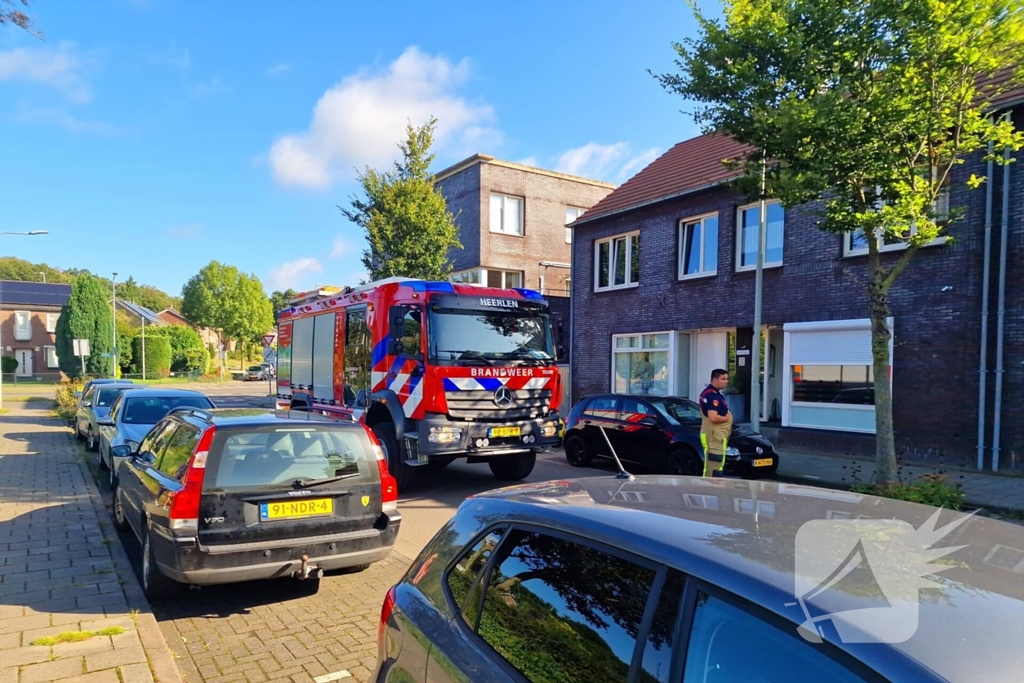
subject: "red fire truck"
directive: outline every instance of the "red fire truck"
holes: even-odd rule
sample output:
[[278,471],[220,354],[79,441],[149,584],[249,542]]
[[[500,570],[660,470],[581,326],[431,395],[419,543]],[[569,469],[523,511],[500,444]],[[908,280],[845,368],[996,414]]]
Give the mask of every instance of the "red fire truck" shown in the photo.
[[536,290],[505,289],[392,277],[354,288],[329,288],[298,295],[278,315],[278,407],[306,410],[363,422],[374,432],[387,455],[388,467],[401,489],[409,485],[423,468],[441,470],[456,458],[487,463],[498,480],[521,480],[533,471],[537,453],[558,444],[561,380],[555,361],[548,303]]

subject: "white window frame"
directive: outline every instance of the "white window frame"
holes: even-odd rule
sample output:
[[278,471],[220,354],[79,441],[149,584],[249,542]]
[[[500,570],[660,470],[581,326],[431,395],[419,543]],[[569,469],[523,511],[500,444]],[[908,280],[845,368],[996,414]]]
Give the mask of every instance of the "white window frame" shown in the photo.
[[59,318],[60,313],[46,313],[46,331],[49,333],[55,333],[56,329],[57,322]]
[[[635,235],[639,240],[640,230],[636,230],[626,233],[622,233],[594,241],[594,291],[599,292],[635,288],[639,286],[639,279],[635,282],[630,281],[632,274],[632,256],[633,242],[631,238]],[[626,279],[625,284],[617,285],[613,284],[615,270],[614,253],[614,241],[625,238],[626,250],[625,258],[627,266],[625,271]],[[601,244],[609,244],[609,285],[600,287],[600,248]]]
[[[501,288],[508,288],[507,281],[507,274],[515,274],[519,275],[520,284],[519,288],[525,288],[525,272],[512,269],[510,270],[495,268],[488,268],[478,267],[456,272],[449,275],[449,281],[458,284],[467,284],[486,287],[488,280],[488,274],[491,272],[499,272],[502,274],[501,283]],[[473,272],[475,271],[479,273],[479,282],[463,282],[455,280],[454,277]]]
[[[948,220],[950,208],[950,194],[947,189],[939,194],[934,205],[934,211],[939,223]],[[853,243],[854,233],[846,233],[842,235],[843,257],[856,257],[866,255],[870,252],[867,246],[854,248]],[[903,240],[892,244],[884,244],[882,231],[876,233],[879,246],[879,253],[892,252],[905,250],[909,245]],[[939,235],[933,240],[922,246],[929,247],[944,245],[949,239],[947,235]],[[909,236],[913,236],[918,232],[916,223],[910,225]]]
[[[719,235],[717,240],[720,245],[721,231],[721,222],[718,211],[680,219],[677,225],[678,248],[677,261],[677,279],[682,280],[698,279],[717,275],[718,255],[716,251],[714,267],[709,270],[704,262],[704,247],[706,236],[706,226],[705,221],[710,218],[715,218],[718,222]],[[700,269],[697,273],[689,274],[684,274],[685,237],[684,233],[686,225],[699,222],[701,232]]]
[[[525,233],[524,227],[525,217],[525,199],[514,195],[492,192],[490,196],[489,211],[493,210],[493,199],[498,197],[501,201],[501,214],[499,218],[500,230],[493,229],[493,215],[489,223],[489,229],[491,233],[509,235],[523,237]],[[515,231],[508,231],[505,219],[505,202],[510,199],[519,202],[520,209],[518,216],[518,223],[515,227]]]
[[[747,210],[760,207],[760,202],[755,202],[739,206],[736,211],[735,250],[735,258],[736,272],[756,271],[756,263],[748,265],[742,265],[743,245],[743,213]],[[783,260],[775,262],[766,260],[763,264],[764,269],[783,267],[784,261],[785,228],[786,220],[786,214],[783,206],[784,213],[783,222]],[[780,200],[770,199],[765,201],[765,212],[773,204],[781,204]]]
[[[615,388],[615,363],[617,355],[643,352],[652,353],[666,352],[668,356],[668,367],[667,384],[668,390],[666,394],[628,394],[639,398],[669,396],[673,395],[676,379],[676,353],[677,345],[675,332],[670,330],[661,331],[617,334],[612,335],[611,350],[610,386]],[[656,348],[643,346],[643,337],[658,335],[668,335],[668,346]],[[638,341],[638,346],[618,349],[616,345],[617,339],[636,337]]]
[[[565,244],[572,244],[572,231],[571,224],[589,209],[572,206],[566,206],[565,212],[566,210]],[[576,212],[576,216],[571,219],[573,220],[568,220],[570,212]]]
[[[44,357],[48,370],[49,369],[59,368],[59,359],[56,354],[56,347],[53,345],[47,345],[43,347]],[[50,352],[51,348],[53,351],[53,358],[54,362],[52,365],[50,362]]]
[[[29,341],[32,337],[32,315],[31,311],[19,310],[14,311],[14,339],[17,341]],[[19,316],[23,316],[26,321],[25,325],[19,324]]]

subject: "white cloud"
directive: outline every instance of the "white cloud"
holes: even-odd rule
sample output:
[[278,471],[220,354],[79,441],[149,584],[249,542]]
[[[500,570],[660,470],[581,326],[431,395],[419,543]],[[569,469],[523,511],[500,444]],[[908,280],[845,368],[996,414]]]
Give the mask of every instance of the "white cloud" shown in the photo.
[[292,65],[288,63],[281,63],[270,67],[267,71],[267,76],[276,76],[284,73],[292,69]]
[[356,251],[356,245],[346,239],[342,236],[338,235],[334,239],[330,256],[333,259],[341,257]]
[[19,80],[49,85],[65,92],[70,99],[77,103],[85,103],[91,100],[91,92],[81,76],[86,64],[78,53],[73,43],[63,42],[56,49],[44,48],[18,48],[0,52],[0,81],[11,80]]
[[617,182],[624,180],[658,157],[659,149],[653,148],[640,152],[634,151],[628,143],[622,142],[606,145],[591,142],[583,146],[566,151],[559,158],[554,170],[573,175]]
[[494,120],[493,110],[488,104],[470,102],[458,93],[469,77],[469,67],[465,60],[455,64],[443,57],[428,55],[411,46],[382,72],[371,72],[365,69],[344,79],[325,93],[316,104],[308,131],[280,136],[268,153],[275,180],[284,185],[295,185],[324,189],[336,181],[354,177],[354,167],[379,167],[389,164],[398,154],[397,143],[403,139],[407,122],[421,126],[432,115],[438,119],[434,150],[457,152],[471,145],[500,140],[500,134],[491,125]]
[[43,123],[56,125],[74,133],[87,133],[99,135],[114,135],[120,132],[117,126],[101,121],[82,119],[69,114],[61,108],[26,108],[22,107],[15,116],[15,120],[21,123],[32,124],[38,124]]
[[184,240],[193,239],[200,237],[204,228],[203,224],[195,223],[183,225],[173,226],[165,231],[166,236],[171,238]]
[[272,290],[282,290],[290,288],[297,289],[302,289],[304,284],[308,284],[310,275],[314,273],[323,273],[323,267],[317,259],[312,257],[306,257],[282,264],[272,269],[268,275],[267,282]]

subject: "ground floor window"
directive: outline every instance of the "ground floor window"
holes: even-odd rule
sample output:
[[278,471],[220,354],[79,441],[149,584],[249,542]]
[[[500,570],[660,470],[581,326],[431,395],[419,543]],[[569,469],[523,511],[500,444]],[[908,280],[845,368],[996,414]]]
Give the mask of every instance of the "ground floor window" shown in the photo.
[[617,393],[652,395],[671,395],[669,377],[669,360],[671,340],[671,333],[623,335],[613,337],[613,389]]
[[792,370],[793,391],[791,400],[799,402],[862,405],[875,405],[873,367],[869,365],[793,365]]
[[55,346],[45,346],[46,359],[47,367],[51,369],[59,367],[58,358]]

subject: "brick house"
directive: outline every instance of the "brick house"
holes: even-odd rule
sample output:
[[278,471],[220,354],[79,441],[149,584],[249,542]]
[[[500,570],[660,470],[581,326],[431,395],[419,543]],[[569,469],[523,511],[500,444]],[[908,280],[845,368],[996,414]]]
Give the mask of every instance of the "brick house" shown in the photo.
[[28,378],[59,373],[55,337],[56,324],[62,308],[69,298],[72,287],[68,284],[11,281],[0,281],[0,343],[3,355],[15,358],[19,362],[14,376]]
[[463,248],[450,254],[454,265],[451,281],[509,288],[523,287],[540,291],[549,299],[561,359],[567,356],[572,229],[567,226],[611,192],[614,184],[499,160],[487,155],[477,154],[437,173],[434,179],[455,218]]
[[[155,315],[166,324],[171,325],[194,327],[178,312],[170,308],[166,308]],[[216,349],[218,342],[218,337],[216,332],[209,328],[195,328],[204,344],[208,346],[212,343]],[[234,351],[235,341],[228,341],[228,350]]]
[[[744,148],[724,136],[712,134],[681,142],[599,202],[575,223],[572,292],[572,356],[573,399],[608,390],[696,397],[715,367],[733,368],[733,376],[750,386],[754,286],[759,207],[737,194],[728,182],[736,177],[720,161],[742,155]],[[964,217],[948,226],[948,237],[921,249],[891,291],[891,370],[897,450],[902,456],[976,466],[979,440],[984,439],[983,468],[1018,469],[1024,466],[1024,306],[1024,270],[1012,265],[1024,263],[1024,168],[1019,160],[1004,171],[996,166],[989,184],[971,191],[964,182],[970,173],[989,173],[979,154],[957,169],[948,201],[951,207],[964,207]],[[866,292],[866,244],[855,236],[824,234],[806,208],[785,209],[769,200],[762,306],[764,377],[761,383],[763,430],[782,448],[868,454],[874,452],[874,396]],[[1024,126],[1024,94],[1005,95],[996,114],[1011,112],[1018,129]],[[983,315],[986,226],[990,233],[988,315]],[[983,317],[987,349],[986,391],[980,392]],[[729,399],[742,420],[750,404],[745,394]],[[999,312],[999,264],[1006,263],[1003,309]],[[994,440],[993,419],[998,409],[1002,434]],[[994,394],[998,376],[1002,375],[1001,399]],[[894,244],[884,248],[895,253],[904,245]],[[999,318],[1004,320],[1000,345]]]

